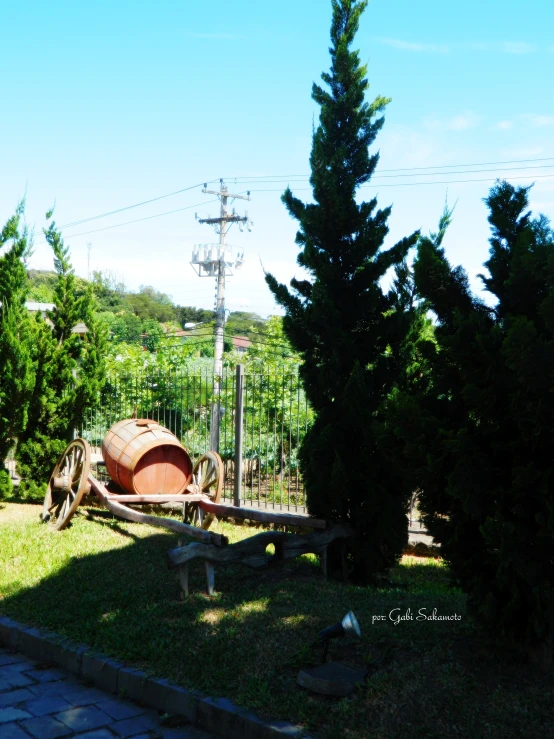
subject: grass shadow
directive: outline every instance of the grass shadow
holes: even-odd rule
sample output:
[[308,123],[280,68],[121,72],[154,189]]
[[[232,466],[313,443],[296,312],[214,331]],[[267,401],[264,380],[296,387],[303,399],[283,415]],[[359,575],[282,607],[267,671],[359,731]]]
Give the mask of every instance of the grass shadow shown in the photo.
[[[17,570],[0,577],[0,611],[28,624],[46,627],[133,665],[217,697],[226,696],[264,716],[301,722],[315,735],[329,739],[351,737],[551,736],[554,696],[552,677],[538,678],[520,663],[499,660],[469,627],[465,613],[465,596],[449,586],[447,569],[438,561],[405,558],[392,574],[393,587],[361,588],[322,578],[315,557],[307,556],[261,573],[240,566],[216,567],[216,596],[208,598],[202,563],[191,563],[189,598],[182,601],[177,573],[166,569],[165,553],[176,544],[176,535],[135,524],[108,521],[103,511],[95,509],[91,519],[78,515],[69,530],[55,533],[33,521],[0,527],[0,559],[2,564],[17,561]],[[313,645],[320,630],[340,620],[348,610],[354,610],[362,629],[362,641],[339,640],[331,646],[330,657],[369,668],[368,683],[345,701],[313,695],[296,685],[297,670],[319,663],[322,649]],[[395,624],[390,611],[415,614],[422,608],[442,614],[461,613],[461,621],[402,620]],[[241,538],[255,532],[240,530]]]

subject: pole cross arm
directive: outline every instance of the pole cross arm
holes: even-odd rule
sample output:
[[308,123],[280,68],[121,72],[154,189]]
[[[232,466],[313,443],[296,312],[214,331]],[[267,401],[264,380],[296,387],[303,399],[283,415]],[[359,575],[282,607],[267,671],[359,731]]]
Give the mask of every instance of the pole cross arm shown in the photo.
[[245,200],[250,201],[250,195],[246,196],[237,194],[233,194],[225,192],[216,191],[204,189],[201,191],[205,194],[211,194],[219,196],[223,196],[227,198],[237,199],[241,199]]
[[249,217],[245,216],[229,215],[231,216],[224,216],[216,218],[198,219],[198,222],[201,224],[207,223],[208,224],[229,223],[242,222],[247,222]]

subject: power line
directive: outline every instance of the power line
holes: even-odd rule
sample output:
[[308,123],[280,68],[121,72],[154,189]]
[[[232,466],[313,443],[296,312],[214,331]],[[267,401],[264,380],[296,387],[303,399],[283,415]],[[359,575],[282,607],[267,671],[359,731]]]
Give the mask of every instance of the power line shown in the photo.
[[[547,165],[542,165],[496,169],[479,169],[461,170],[439,173],[445,175],[461,175],[477,173],[494,173],[520,171],[526,171],[538,169],[554,168],[554,163]],[[395,179],[411,177],[418,177],[425,176],[430,177],[437,176],[439,172],[408,172],[404,174],[390,174],[380,175],[378,174],[372,175],[372,179]],[[268,179],[267,183],[275,184],[281,182],[304,182],[309,180],[308,176],[299,178],[280,178]],[[248,180],[239,184],[248,184]]]
[[[376,189],[392,187],[421,186],[449,184],[457,184],[481,182],[494,182],[497,178],[477,178],[473,179],[453,180],[427,182],[395,183],[388,183],[372,185],[368,184],[360,186],[363,188],[371,188]],[[516,179],[534,180],[539,179],[554,178],[554,174],[549,175],[522,176]],[[251,192],[282,192],[282,188],[274,189],[252,189]],[[312,188],[294,188],[294,192],[312,191]]]
[[[97,229],[91,231],[68,235],[67,238],[74,238],[80,236],[107,230],[123,226],[156,218],[190,209],[208,203],[216,202],[212,200],[210,201],[206,201],[170,211],[142,218]],[[45,241],[37,243],[47,243]]]
[[[510,164],[518,164],[554,161],[554,157],[522,159],[447,165],[389,169],[378,170],[373,178],[390,177],[396,179],[404,177],[426,176],[434,176],[432,170],[443,170],[464,167],[477,167]],[[106,212],[61,225],[60,229],[69,228],[113,215],[195,189],[206,183],[198,183],[191,186],[146,200]],[[245,184],[250,182],[265,183],[296,180],[297,181],[308,181],[310,176],[297,174],[281,175],[238,176],[227,178],[235,182]],[[200,203],[138,219],[116,224],[102,228],[70,235],[68,238],[76,237],[98,232],[164,216],[210,203],[215,201]],[[447,184],[460,184],[464,182],[478,182],[493,181],[494,177],[479,179],[407,183],[382,184],[378,187]],[[445,175],[484,172],[507,171],[505,170],[465,170],[461,171],[444,172]],[[518,171],[528,169],[538,169],[554,167],[554,164],[531,167],[524,167],[512,168],[508,171]],[[519,179],[539,179],[548,178],[554,175],[539,175],[535,177],[525,176]],[[257,189],[256,192],[277,192],[282,190],[278,189]],[[312,188],[298,188],[298,191],[306,191]],[[390,175],[381,173],[398,173],[406,173]],[[364,187],[377,187],[374,185],[364,185]]]
[[[205,183],[198,183],[198,184],[163,195],[159,196],[127,206],[108,212],[65,224],[59,227],[62,228],[68,228],[86,223],[91,221],[110,216],[115,214],[151,203],[169,197],[189,191],[198,187],[200,187]],[[215,180],[209,181],[214,183]]]
[[[190,337],[185,344],[181,344],[180,346],[203,344],[209,343],[213,337],[213,334],[207,334],[205,339],[199,334],[195,334]],[[284,358],[295,359],[299,359],[299,357],[269,350],[266,350],[267,352]],[[264,342],[256,342],[252,341],[251,344],[263,344],[275,348],[280,348],[289,349],[283,345]],[[232,336],[226,335],[225,338],[232,338],[243,339],[243,336]],[[174,347],[159,347],[157,349],[166,350]],[[195,341],[192,339],[199,339]]]
[[[420,167],[384,169],[378,171],[387,173],[390,172],[407,172],[424,171],[434,169],[448,169],[460,167],[489,166],[507,164],[516,164],[530,162],[535,162],[554,161],[554,157],[541,158],[521,159],[500,161],[469,163],[467,164],[461,163],[449,165],[439,165]],[[308,179],[309,175],[301,174],[286,174],[284,175],[268,175],[248,176],[230,177],[225,179],[232,180],[237,183],[241,180],[247,182],[266,179],[274,177],[280,177],[284,179],[299,177]]]
[[[284,358],[293,359],[299,360],[299,357],[294,356],[270,350],[266,350],[268,354],[273,354],[280,357]],[[187,341],[187,345],[183,344],[182,346],[191,345],[197,345],[209,343],[211,339],[207,338],[205,339],[201,339],[197,341]],[[156,351],[160,350],[165,351],[173,347],[158,347]],[[213,338],[213,335],[210,335],[210,338]],[[243,338],[242,336],[237,338]]]
[[[251,341],[252,344],[257,344],[274,347],[282,348],[286,350],[291,348],[288,346],[274,342],[265,342],[252,339],[249,335],[248,337],[242,336],[225,334],[225,338],[230,339],[242,339],[246,338]],[[201,337],[213,337],[213,332],[200,333],[190,334],[183,338],[190,339]],[[264,335],[257,332],[251,332],[249,333],[262,336]],[[173,334],[168,334],[169,337],[174,336],[177,338],[182,338]]]

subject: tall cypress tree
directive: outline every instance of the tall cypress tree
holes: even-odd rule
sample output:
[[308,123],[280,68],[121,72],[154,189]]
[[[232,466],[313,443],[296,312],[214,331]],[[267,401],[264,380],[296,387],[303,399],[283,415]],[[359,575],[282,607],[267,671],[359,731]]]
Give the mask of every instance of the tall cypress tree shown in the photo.
[[418,236],[414,233],[387,250],[382,249],[388,231],[387,222],[391,208],[377,209],[377,201],[357,202],[357,190],[371,179],[380,155],[368,152],[384,122],[379,116],[389,101],[380,95],[370,104],[364,99],[369,86],[358,52],[351,49],[367,0],[332,0],[333,17],[331,31],[331,71],[321,76],[328,89],[313,84],[312,97],[320,107],[320,123],[314,132],[310,164],[314,203],[302,203],[288,188],[282,198],[291,216],[300,223],[295,242],[302,248],[296,261],[309,273],[309,280],[291,280],[292,291],[268,274],[266,280],[278,303],[285,308],[284,328],[294,348],[303,355],[302,378],[317,419],[302,443],[301,462],[310,513],[327,518],[350,521],[357,531],[358,537],[349,546],[349,558],[353,579],[364,582],[393,565],[407,541],[406,493],[378,448],[374,426],[400,369],[400,347],[407,333],[406,316],[395,309],[396,297],[382,290],[381,281],[388,269],[402,263]]
[[[75,275],[70,261],[69,248],[64,244],[61,234],[53,223],[43,232],[53,251],[57,278],[54,290],[54,310],[48,313],[49,323],[37,320],[34,351],[37,368],[37,378],[29,410],[29,422],[25,431],[21,436],[17,452],[20,473],[24,479],[21,490],[31,497],[43,495],[44,486],[59,456],[82,422],[84,411],[94,399],[103,382],[104,358],[107,335],[105,328],[95,315],[95,299],[91,288],[82,297],[77,294]],[[84,322],[88,330],[83,339],[71,331],[80,322]]]
[[500,182],[493,187],[487,200],[492,235],[486,276],[481,277],[487,291],[496,299],[492,308],[471,293],[467,276],[461,267],[451,268],[438,238],[422,238],[414,268],[417,290],[437,317],[437,347],[427,346],[428,379],[398,412],[394,422],[406,441],[406,457],[413,466],[414,483],[422,488],[421,502],[429,529],[442,548],[454,576],[468,594],[470,607],[480,626],[488,626],[493,634],[510,638],[528,647],[530,655],[545,668],[551,663],[554,632],[554,569],[552,555],[554,536],[554,236],[545,217],[534,218],[528,210],[528,189]]
[[9,451],[26,426],[29,402],[34,382],[34,371],[31,355],[31,322],[25,303],[28,291],[27,273],[24,262],[30,251],[30,245],[27,229],[20,226],[24,211],[24,206],[22,202],[0,232],[0,248],[8,247],[0,258],[0,469],[3,469],[4,462]]

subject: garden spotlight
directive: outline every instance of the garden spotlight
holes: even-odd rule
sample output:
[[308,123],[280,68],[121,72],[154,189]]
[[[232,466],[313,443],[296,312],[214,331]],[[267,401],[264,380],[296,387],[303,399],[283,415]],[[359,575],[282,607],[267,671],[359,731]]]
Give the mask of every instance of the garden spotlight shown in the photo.
[[321,631],[319,635],[319,642],[324,643],[323,661],[325,661],[330,641],[333,638],[349,635],[354,635],[358,638],[361,638],[361,631],[357,620],[353,612],[349,611],[341,621]]

